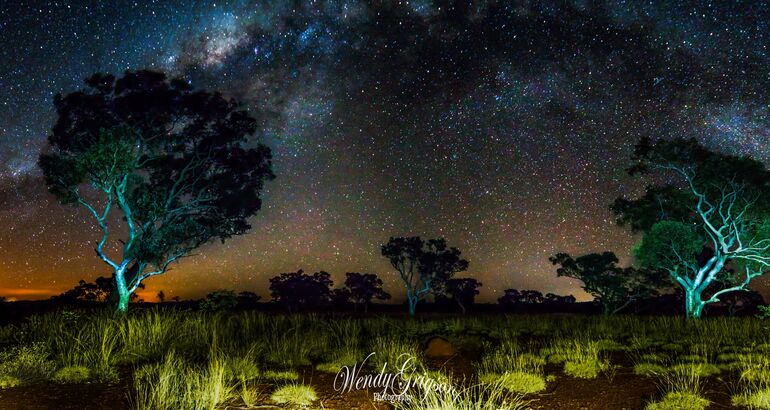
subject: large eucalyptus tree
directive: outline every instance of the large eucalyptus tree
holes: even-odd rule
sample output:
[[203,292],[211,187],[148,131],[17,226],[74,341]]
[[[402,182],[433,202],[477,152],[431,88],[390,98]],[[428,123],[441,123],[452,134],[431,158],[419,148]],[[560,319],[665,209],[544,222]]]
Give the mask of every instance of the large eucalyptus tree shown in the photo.
[[96,74],[86,80],[86,88],[65,96],[57,95],[54,102],[58,118],[48,139],[49,144],[39,161],[50,191],[64,202],[79,205],[87,210],[101,234],[95,246],[96,255],[111,268],[117,312],[125,312],[131,295],[146,278],[165,273],[172,264],[206,242],[242,234],[250,229],[249,219],[261,208],[260,194],[265,180],[272,178],[270,149],[252,140],[257,130],[258,121],[237,103],[224,97],[220,93],[196,90],[183,80],[169,79],[163,73],[148,71],[127,72],[117,80],[111,75]]
[[644,138],[636,147],[633,166],[629,170],[631,174],[652,173],[657,184],[648,186],[646,194],[637,200],[618,199],[613,206],[621,224],[627,224],[645,233],[635,253],[638,262],[644,266],[665,270],[684,290],[686,316],[693,318],[700,317],[706,305],[720,301],[719,297],[730,292],[747,290],[751,281],[765,272],[770,266],[770,209],[768,202],[770,191],[770,173],[761,162],[751,158],[724,154],[707,149],[694,140],[664,140],[652,141]]

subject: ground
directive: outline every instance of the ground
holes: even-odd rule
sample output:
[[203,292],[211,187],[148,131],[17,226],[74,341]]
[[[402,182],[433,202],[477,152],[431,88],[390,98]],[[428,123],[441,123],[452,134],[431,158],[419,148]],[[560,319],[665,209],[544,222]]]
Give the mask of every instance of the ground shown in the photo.
[[[770,386],[770,349],[767,325],[757,318],[721,318],[692,322],[671,318],[522,315],[475,317],[436,316],[427,318],[296,315],[292,316],[246,312],[212,314],[149,310],[118,319],[104,315],[71,313],[46,315],[0,329],[0,335],[7,335],[0,361],[0,375],[23,378],[21,385],[0,390],[0,409],[105,409],[196,408],[191,404],[206,397],[206,388],[230,390],[216,399],[210,408],[275,408],[270,394],[286,384],[306,385],[314,389],[317,397],[308,408],[329,409],[393,409],[391,404],[375,401],[373,388],[341,393],[334,390],[336,374],[318,369],[342,367],[333,359],[361,361],[371,351],[381,355],[359,370],[361,375],[376,375],[381,363],[391,363],[403,353],[416,358],[416,374],[425,374],[462,392],[480,386],[497,386],[497,402],[483,395],[463,401],[482,409],[643,409],[671,391],[692,391],[710,402],[708,409],[735,408],[731,404],[736,395]],[[50,373],[72,359],[94,370],[89,383],[61,384]],[[511,370],[544,380],[544,390],[523,395],[514,393],[525,386],[495,384]],[[179,382],[163,391],[157,381],[165,371]],[[271,379],[269,372],[288,371],[294,380]],[[255,392],[251,407],[246,406],[241,386]],[[215,364],[223,375],[217,386],[204,384],[215,378]],[[660,372],[643,375],[639,365],[660,368]],[[110,348],[89,356],[106,339]],[[114,369],[112,380],[103,380],[104,369]],[[416,387],[409,391],[421,398],[427,394]],[[138,372],[146,375],[148,382],[136,383]],[[41,375],[39,368],[50,368],[49,376]],[[502,403],[517,404],[513,407],[500,407]],[[138,395],[137,386],[147,389]],[[400,407],[408,410],[424,407]]]

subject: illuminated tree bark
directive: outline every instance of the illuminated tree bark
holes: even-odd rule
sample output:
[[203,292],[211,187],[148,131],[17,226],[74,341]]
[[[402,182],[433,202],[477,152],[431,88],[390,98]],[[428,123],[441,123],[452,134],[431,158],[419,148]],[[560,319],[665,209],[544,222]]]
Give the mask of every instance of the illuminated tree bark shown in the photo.
[[[745,185],[732,181],[714,191],[719,193],[712,199],[694,184],[695,173],[683,167],[668,165],[659,167],[676,172],[685,179],[688,188],[697,200],[695,210],[700,221],[698,228],[704,232],[708,247],[713,253],[705,262],[699,263],[692,256],[692,247],[688,251],[686,242],[700,244],[691,240],[677,241],[675,230],[688,228],[673,222],[656,224],[650,234],[646,234],[639,252],[657,254],[647,260],[655,260],[655,266],[665,270],[685,291],[685,309],[687,318],[700,318],[706,305],[720,301],[719,297],[730,292],[747,290],[751,280],[763,274],[770,265],[770,241],[767,218],[758,217],[754,211],[757,196],[748,192]],[[729,277],[724,277],[729,273],[725,268],[728,262],[743,272]],[[668,251],[650,251],[666,240],[670,243],[664,244]],[[723,285],[717,290],[712,290],[716,285]],[[710,295],[705,294],[711,286]]]
[[39,160],[49,190],[64,203],[78,204],[88,210],[102,233],[94,248],[97,256],[111,268],[114,288],[113,297],[118,312],[125,312],[132,295],[147,278],[166,273],[170,265],[208,241],[225,239],[246,233],[251,227],[248,220],[261,208],[261,191],[264,180],[273,179],[270,149],[252,139],[257,130],[257,120],[237,103],[217,93],[197,90],[181,79],[167,79],[163,73],[146,71],[127,72],[119,80],[110,75],[96,74],[85,81],[88,88],[55,98],[58,119],[49,138],[49,145]]

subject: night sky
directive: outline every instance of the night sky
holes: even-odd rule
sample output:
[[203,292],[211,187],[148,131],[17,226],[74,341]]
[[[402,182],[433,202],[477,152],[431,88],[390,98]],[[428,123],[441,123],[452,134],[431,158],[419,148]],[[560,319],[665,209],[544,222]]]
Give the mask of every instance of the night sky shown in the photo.
[[634,144],[641,137],[696,137],[709,147],[770,160],[770,4],[764,1],[697,2],[475,1],[461,7],[443,1],[379,2],[214,2],[166,1],[1,2],[0,16],[0,295],[16,298],[44,298],[109,272],[92,252],[98,229],[84,210],[61,205],[46,191],[36,162],[54,119],[52,96],[76,90],[88,74],[150,68],[186,77],[195,86],[218,89],[256,109],[274,113],[265,126],[278,178],[268,183],[263,208],[253,220],[251,234],[206,246],[162,277],[149,279],[142,296],[149,300],[162,288],[168,296],[198,297],[215,288],[250,289],[267,298],[268,278],[287,270],[330,271],[337,282],[348,271],[379,273],[399,302],[403,292],[378,247],[391,236],[444,237],[471,262],[467,274],[483,281],[481,300],[495,300],[506,287],[530,288],[585,297],[575,282],[557,277],[547,258],[557,252],[582,253],[613,250],[629,264],[628,252],[636,239],[615,224],[607,206],[618,196],[640,194],[645,182],[630,178],[623,172]]

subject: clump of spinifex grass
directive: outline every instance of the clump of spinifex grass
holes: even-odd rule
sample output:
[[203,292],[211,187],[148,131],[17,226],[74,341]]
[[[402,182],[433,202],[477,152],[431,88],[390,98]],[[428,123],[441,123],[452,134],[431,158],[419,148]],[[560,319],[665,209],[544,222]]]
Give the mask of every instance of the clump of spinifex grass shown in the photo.
[[543,370],[545,359],[534,354],[522,351],[515,341],[506,340],[499,347],[484,355],[478,366],[479,372],[479,381],[484,384],[497,385],[511,392],[523,394],[538,393],[546,388],[546,380]]
[[89,380],[91,376],[90,371],[87,367],[83,366],[67,366],[56,371],[52,379],[59,383],[70,383],[74,384],[81,383],[85,382]]
[[318,399],[318,397],[315,391],[312,387],[307,385],[294,383],[280,387],[270,395],[272,401],[278,404],[290,404],[300,406],[308,406]]
[[17,346],[0,353],[0,385],[3,387],[13,387],[17,385],[33,382],[38,382],[50,378],[53,374],[56,368],[55,364],[50,358],[50,353],[46,346],[41,342],[37,342],[27,346]]
[[710,404],[709,400],[703,397],[702,390],[701,375],[691,366],[675,368],[671,371],[658,375],[660,388],[665,392],[661,400],[648,404],[644,410],[703,410]]
[[199,410],[214,409],[232,401],[237,397],[237,393],[233,385],[228,384],[225,376],[226,368],[225,361],[215,355],[211,357],[208,363],[202,366],[188,363],[175,355],[173,351],[168,353],[163,362],[156,364],[148,364],[140,366],[135,373],[134,385],[136,392],[131,404],[134,409],[161,410],[184,409]]
[[548,347],[542,350],[540,354],[547,355],[548,361],[554,363],[564,363],[564,371],[567,375],[578,378],[590,379],[595,378],[603,371],[609,369],[609,362],[600,356],[600,344],[587,338],[578,338],[580,339],[562,340],[557,340]]
[[738,392],[732,396],[732,403],[737,406],[747,407],[751,409],[770,409],[770,357],[764,354],[746,353],[737,356],[737,360],[736,366],[740,373],[740,378],[737,387]]
[[395,334],[378,335],[372,340],[371,347],[372,354],[368,361],[378,371],[385,367],[386,371],[397,372],[403,369],[407,373],[425,368],[422,361],[422,355],[419,349],[419,343],[413,339],[403,338]]
[[[120,343],[120,339],[118,323],[108,315],[102,314],[96,314],[87,317],[73,312],[66,311],[58,313],[34,316],[23,326],[21,333],[25,336],[21,341],[23,346],[38,343],[45,347],[50,357],[60,369],[84,368],[88,370],[89,379],[95,379],[101,381],[116,381],[118,376],[114,366],[116,352]],[[67,372],[73,370],[64,370],[63,374]],[[63,378],[58,376],[59,382]]]
[[460,388],[422,391],[419,395],[413,396],[412,400],[394,403],[396,409],[401,410],[523,410],[528,408],[529,402],[520,395],[511,396],[510,392],[500,382],[491,384],[480,384],[465,388]]
[[328,350],[322,354],[321,362],[315,366],[317,370],[330,373],[336,373],[340,371],[343,366],[352,366],[361,361],[367,356],[362,350],[359,345],[361,331],[362,327],[360,322],[348,319],[329,322],[326,329],[329,333]]

